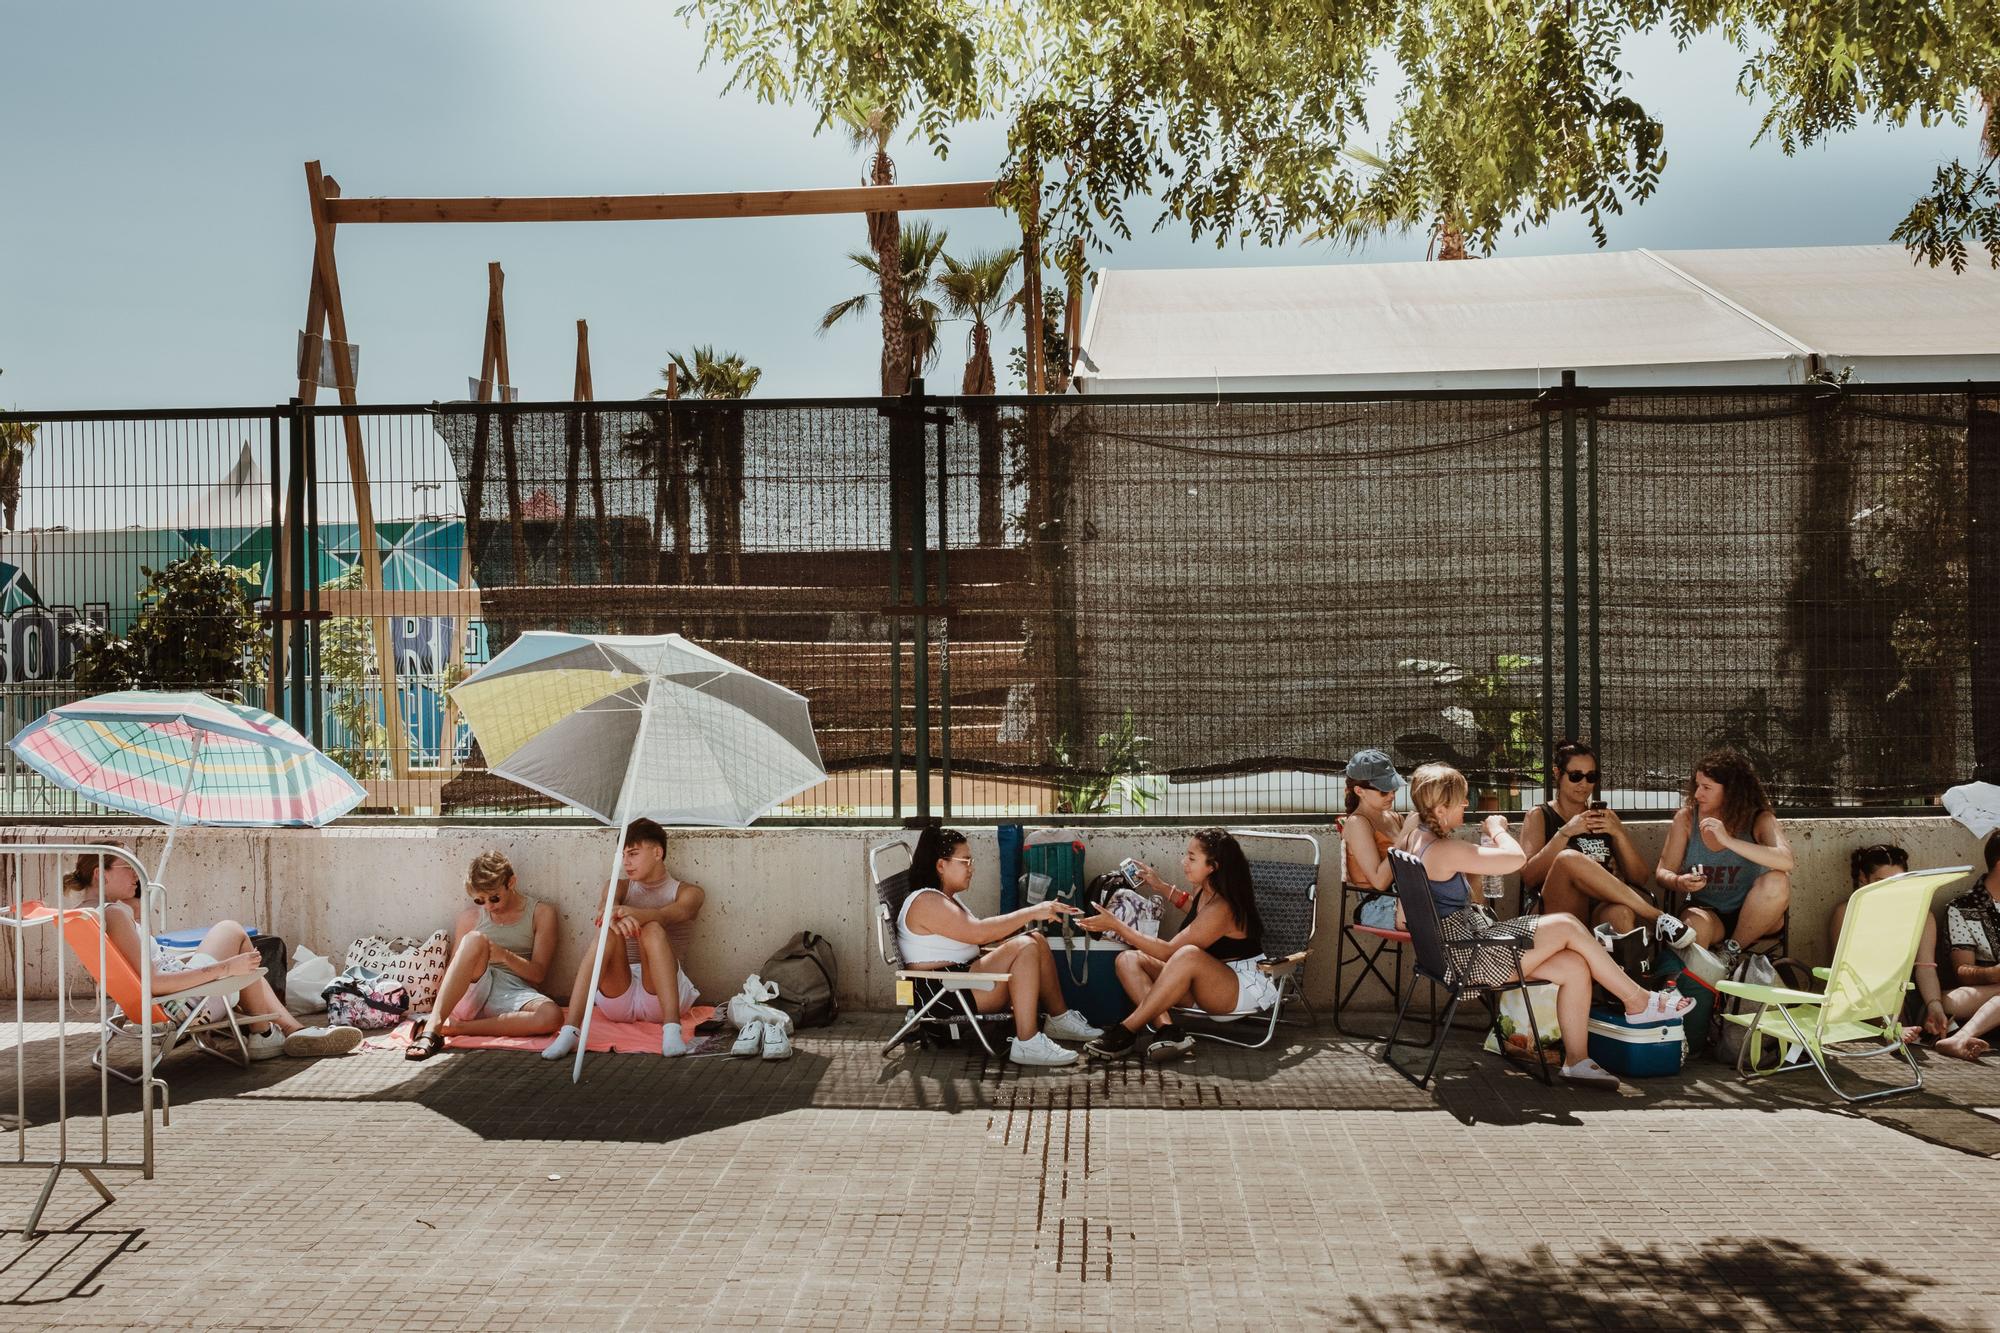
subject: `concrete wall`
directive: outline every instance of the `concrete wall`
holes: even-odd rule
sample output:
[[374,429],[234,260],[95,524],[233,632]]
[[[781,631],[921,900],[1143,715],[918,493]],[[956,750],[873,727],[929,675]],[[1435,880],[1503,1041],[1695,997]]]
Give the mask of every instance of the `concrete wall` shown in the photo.
[[[178,841],[170,869],[166,920],[178,929],[228,917],[254,924],[341,961],[354,938],[368,934],[421,936],[446,925],[462,903],[464,870],[474,854],[496,847],[512,857],[525,891],[555,901],[564,917],[556,970],[558,996],[565,996],[610,865],[613,837],[606,829],[354,825],[319,830],[187,830]],[[865,852],[893,829],[772,829],[675,832],[667,861],[674,874],[705,886],[709,902],[697,924],[687,971],[707,997],[727,995],[795,930],[812,929],[834,941],[844,1002],[851,1007],[891,1007],[894,987],[876,947]],[[1791,821],[1786,828],[1799,857],[1793,905],[1793,954],[1823,964],[1828,914],[1848,891],[1847,854],[1866,842],[1900,841],[1917,867],[1980,863],[1980,846],[1960,825],[1945,818]],[[1088,830],[1088,873],[1108,872],[1124,855],[1140,856],[1174,879],[1186,833],[1172,829]],[[1305,985],[1315,1005],[1332,996],[1338,898],[1337,833],[1316,825],[1324,849],[1320,933]],[[129,827],[14,827],[0,830],[4,842],[127,841],[147,865],[157,865],[165,834]],[[998,867],[995,831],[968,829],[977,865],[967,903],[978,913],[998,908]],[[27,991],[35,999],[54,995],[56,958],[54,932],[39,929],[26,935]],[[26,861],[24,897],[54,899],[61,870],[51,856]],[[0,996],[14,993],[16,933],[0,928]],[[1663,820],[1629,825],[1642,852],[1655,856],[1668,827]],[[72,982],[88,986],[87,976],[71,961]],[[1364,994],[1358,1003],[1379,1006],[1386,997]]]

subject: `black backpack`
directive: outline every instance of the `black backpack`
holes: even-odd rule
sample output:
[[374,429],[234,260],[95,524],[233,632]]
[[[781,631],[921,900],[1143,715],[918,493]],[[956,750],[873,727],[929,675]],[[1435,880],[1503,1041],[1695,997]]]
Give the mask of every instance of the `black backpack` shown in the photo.
[[765,962],[758,975],[765,981],[777,985],[779,994],[769,1003],[790,1016],[795,1029],[832,1023],[837,1015],[837,964],[832,946],[826,938],[810,931],[801,931]]

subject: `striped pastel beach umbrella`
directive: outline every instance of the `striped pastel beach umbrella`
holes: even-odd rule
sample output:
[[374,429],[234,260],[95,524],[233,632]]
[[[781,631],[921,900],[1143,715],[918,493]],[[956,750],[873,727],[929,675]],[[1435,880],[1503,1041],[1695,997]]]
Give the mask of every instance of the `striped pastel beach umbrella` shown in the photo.
[[[124,691],[105,694],[55,707],[7,743],[24,762],[50,781],[97,804],[155,819],[176,830],[185,825],[266,827],[322,825],[354,808],[366,796],[363,787],[292,727],[266,711],[193,692]],[[163,879],[172,848],[171,835],[158,874]]]
[[[668,824],[743,825],[826,778],[804,697],[678,636],[598,636],[532,630],[450,691],[478,739],[490,771],[588,812],[614,827],[643,816]],[[623,839],[614,842],[591,976],[603,967]],[[581,1076],[593,1006],[586,1009],[572,1069],[573,1081]]]

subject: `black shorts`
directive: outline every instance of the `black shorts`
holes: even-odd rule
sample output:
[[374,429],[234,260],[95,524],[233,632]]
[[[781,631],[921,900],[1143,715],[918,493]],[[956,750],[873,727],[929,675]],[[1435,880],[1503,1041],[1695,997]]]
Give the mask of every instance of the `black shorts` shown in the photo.
[[1724,933],[1722,938],[1730,938],[1735,935],[1742,908],[1741,902],[1732,908],[1723,908],[1711,903],[1691,900],[1686,905],[1688,909],[1699,908],[1717,917],[1722,922]]

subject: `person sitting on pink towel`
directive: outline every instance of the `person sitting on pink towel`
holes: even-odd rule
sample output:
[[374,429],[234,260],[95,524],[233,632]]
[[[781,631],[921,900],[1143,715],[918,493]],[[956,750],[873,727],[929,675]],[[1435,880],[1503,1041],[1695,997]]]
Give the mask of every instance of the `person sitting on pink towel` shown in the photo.
[[666,869],[666,832],[655,820],[640,818],[627,826],[623,851],[623,878],[616,889],[611,926],[613,935],[591,993],[593,977],[588,955],[594,948],[594,935],[586,945],[586,961],[580,964],[561,1030],[542,1054],[545,1059],[556,1060],[575,1052],[586,1003],[594,1002],[599,1016],[612,1020],[662,1023],[662,1055],[672,1057],[689,1053],[681,1024],[682,1015],[695,1004],[699,994],[683,969],[693,924],[706,899],[703,887],[677,879]]

